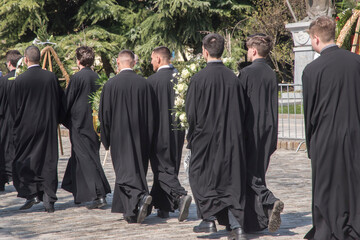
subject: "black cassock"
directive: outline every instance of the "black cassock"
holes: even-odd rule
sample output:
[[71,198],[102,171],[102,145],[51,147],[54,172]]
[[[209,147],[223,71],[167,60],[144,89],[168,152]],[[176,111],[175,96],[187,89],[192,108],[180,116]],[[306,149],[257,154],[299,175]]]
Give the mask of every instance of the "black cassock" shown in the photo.
[[154,141],[158,123],[157,114],[158,114],[156,97],[151,86],[143,77],[139,76],[132,70],[123,70],[117,75],[109,80],[104,86],[102,91],[99,112],[99,117],[101,124],[101,141],[106,149],[111,148],[111,155],[116,176],[112,207],[112,212],[119,212],[124,213],[124,217],[136,216],[138,203],[142,194],[148,193],[148,187],[146,177],[150,155],[154,147]]
[[264,211],[264,206],[273,204],[277,199],[266,186],[265,176],[269,163],[271,154],[276,150],[277,140],[278,118],[278,96],[276,75],[263,58],[253,60],[253,63],[241,70],[239,77],[246,93],[246,107],[245,130],[246,159],[247,167],[247,184],[248,182],[246,209],[245,212],[245,231],[259,231],[268,227],[268,218]]
[[6,76],[0,78],[0,185],[8,182],[12,180],[12,164],[14,157],[14,148],[12,134],[13,121],[11,117],[10,110],[8,106],[8,94],[11,87],[14,81],[8,79],[15,76],[15,70],[9,72]]
[[174,106],[175,92],[173,88],[174,83],[177,83],[177,79],[173,77],[174,68],[162,68],[148,78],[149,83],[151,84],[158,99],[159,113],[159,130],[157,134],[156,147],[155,155],[151,159],[151,164],[154,175],[154,180],[151,192],[155,208],[165,211],[173,211],[178,208],[178,200],[181,195],[186,195],[187,193],[180,183],[178,177],[181,161],[182,149],[184,142],[185,132],[177,129],[175,118],[172,114],[172,110]]
[[99,153],[100,145],[99,137],[95,131],[93,125],[92,109],[89,100],[89,96],[96,91],[98,87],[95,82],[98,77],[98,75],[88,67],[81,70],[71,77],[69,84],[65,92],[67,103],[67,112],[64,124],[70,131],[70,138],[72,146],[71,156],[66,169],[62,184],[62,188],[73,193],[75,202],[85,202],[93,200],[100,196],[104,196],[112,191],[107,180],[101,164]]
[[189,124],[189,129],[187,137],[191,155],[189,170],[190,184],[198,210],[198,215],[203,219],[208,219],[212,216],[216,216],[220,224],[228,224],[227,214],[229,209],[243,227],[244,221],[244,216],[246,185],[246,170],[244,136],[245,102],[243,89],[238,79],[234,73],[220,62],[209,62],[205,68],[193,76],[190,83],[186,99],[186,112]]
[[312,206],[313,227],[305,237],[307,239],[360,239],[360,147],[360,56],[334,46],[323,50],[319,57],[305,67],[302,78],[303,84],[304,106],[307,150],[312,166],[312,189],[313,193]]
[[30,68],[22,74],[17,77],[12,87],[10,94],[9,106],[14,120],[14,134],[15,156],[13,164],[13,182],[15,187],[18,192],[18,197],[25,198],[37,194],[41,200],[44,192],[47,201],[54,202],[57,200],[56,194],[58,183],[57,173],[58,153],[58,140],[57,127],[64,113],[64,94],[54,73],[41,69],[38,65]]

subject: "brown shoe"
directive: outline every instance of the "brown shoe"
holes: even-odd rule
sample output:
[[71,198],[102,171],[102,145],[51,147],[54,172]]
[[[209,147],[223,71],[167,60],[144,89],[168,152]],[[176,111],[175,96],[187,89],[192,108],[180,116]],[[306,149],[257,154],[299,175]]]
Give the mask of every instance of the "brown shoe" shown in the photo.
[[269,219],[268,228],[269,232],[273,232],[277,231],[280,227],[281,223],[281,218],[280,214],[283,210],[284,206],[284,204],[282,201],[278,200],[274,203],[271,213],[269,215]]

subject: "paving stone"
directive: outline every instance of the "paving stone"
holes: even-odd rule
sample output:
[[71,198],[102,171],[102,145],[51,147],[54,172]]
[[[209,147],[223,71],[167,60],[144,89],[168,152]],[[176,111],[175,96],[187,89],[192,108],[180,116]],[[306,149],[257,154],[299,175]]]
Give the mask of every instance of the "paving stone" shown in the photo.
[[[6,185],[6,191],[0,194],[0,239],[227,239],[227,233],[223,226],[218,226],[218,233],[208,234],[201,234],[193,233],[192,228],[201,222],[196,213],[196,207],[193,201],[190,207],[189,217],[186,221],[179,223],[177,219],[178,212],[171,213],[169,219],[161,219],[157,217],[155,211],[141,224],[129,224],[123,219],[122,214],[111,213],[112,194],[107,195],[108,206],[104,209],[88,210],[85,204],[75,205],[71,194],[61,189],[61,183],[70,153],[70,145],[68,137],[63,137],[64,156],[60,156],[58,168],[59,178],[58,200],[55,205],[55,213],[51,214],[44,212],[43,204],[41,203],[25,211],[18,210],[25,200],[16,197],[17,193],[12,185]],[[285,207],[282,216],[282,224],[278,232],[270,233],[266,230],[258,233],[248,234],[249,239],[303,239],[303,237],[311,227],[311,176],[310,161],[304,151],[298,152],[280,149],[273,154],[267,176],[267,184],[277,197],[284,201]],[[104,169],[112,189],[114,185],[115,177],[111,160],[109,155]],[[181,167],[179,178],[184,187],[191,193],[187,175]],[[152,183],[152,175],[150,167],[147,178],[150,188]],[[101,152],[101,159],[104,160],[105,152],[102,147]],[[186,151],[184,148],[184,156]]]

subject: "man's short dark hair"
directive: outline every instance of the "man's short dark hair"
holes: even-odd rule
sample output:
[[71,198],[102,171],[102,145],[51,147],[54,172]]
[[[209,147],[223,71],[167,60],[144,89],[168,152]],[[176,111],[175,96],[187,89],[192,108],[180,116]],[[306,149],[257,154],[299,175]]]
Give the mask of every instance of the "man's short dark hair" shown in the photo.
[[134,62],[135,58],[135,54],[130,50],[125,49],[125,50],[120,51],[120,54],[119,52],[118,57],[125,56],[126,56],[130,57]]
[[85,67],[90,67],[93,65],[95,58],[95,54],[93,50],[93,48],[86,46],[82,46],[76,49],[76,57],[78,61],[79,59],[80,64]]
[[309,29],[309,34],[312,36],[317,35],[320,39],[322,42],[327,43],[333,40],[335,40],[335,34],[336,24],[334,20],[330,17],[326,16],[321,16],[311,22]]
[[25,51],[25,56],[30,62],[38,64],[40,61],[40,52],[39,48],[33,45],[32,45],[28,47],[27,47]]
[[161,57],[162,58],[168,61],[170,61],[170,60],[172,56],[170,51],[169,48],[168,48],[164,46],[158,46],[160,47],[156,47],[153,51],[153,53],[159,54]]
[[265,34],[259,33],[261,34],[257,34],[251,35],[247,38],[246,45],[247,48],[255,48],[260,56],[263,57],[267,57],[267,56],[270,52],[273,46],[272,39],[271,37]]
[[10,62],[10,64],[14,67],[16,67],[17,63],[21,58],[22,57],[21,53],[17,50],[9,50],[6,54],[6,62]]
[[221,57],[224,50],[224,38],[220,35],[216,33],[210,33],[204,37],[202,43],[204,48],[208,51],[210,56],[214,58],[219,58]]

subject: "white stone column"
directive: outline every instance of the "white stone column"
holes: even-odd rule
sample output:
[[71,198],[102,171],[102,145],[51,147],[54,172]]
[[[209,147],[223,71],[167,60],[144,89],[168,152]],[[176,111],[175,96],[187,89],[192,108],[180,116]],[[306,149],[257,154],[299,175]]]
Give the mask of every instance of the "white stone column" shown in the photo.
[[[313,61],[315,52],[312,48],[311,44],[311,40],[309,35],[307,31],[310,25],[310,22],[299,22],[295,23],[290,23],[285,26],[292,34],[294,42],[294,46],[293,50],[295,54],[294,71],[294,84],[303,84],[301,79],[303,70],[307,64]],[[295,90],[301,90],[301,88],[296,87]]]

